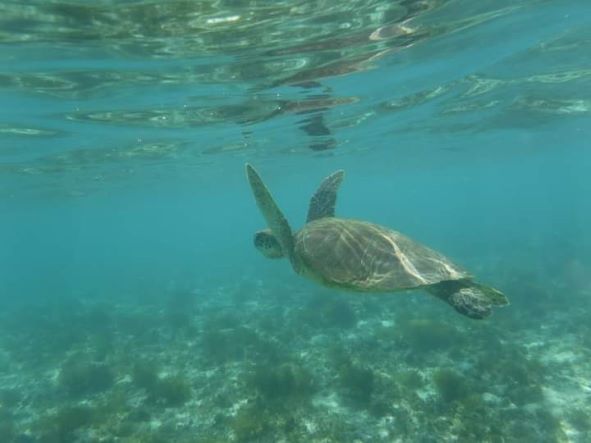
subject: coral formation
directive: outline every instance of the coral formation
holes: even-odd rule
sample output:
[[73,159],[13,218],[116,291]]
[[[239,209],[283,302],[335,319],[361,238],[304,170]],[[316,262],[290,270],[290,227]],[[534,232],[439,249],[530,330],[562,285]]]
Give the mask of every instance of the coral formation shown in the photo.
[[76,396],[81,396],[108,390],[114,384],[114,374],[111,368],[107,365],[103,363],[98,363],[88,360],[86,356],[80,354],[76,354],[64,362],[60,370],[58,381],[60,386],[71,395]]
[[433,380],[438,393],[442,400],[447,403],[460,400],[467,396],[470,390],[464,377],[454,370],[446,369],[437,369],[433,376]]
[[158,374],[156,366],[148,362],[139,362],[133,367],[132,377],[134,384],[145,390],[149,398],[153,401],[168,406],[179,406],[187,402],[192,397],[192,391],[190,383],[186,378],[178,374],[161,377]]
[[[288,287],[280,298],[264,286],[265,292],[253,293],[251,302],[238,301],[239,288],[219,289],[215,299],[200,298],[198,308],[191,299],[176,295],[147,303],[111,304],[105,300],[29,310],[20,308],[0,313],[0,430],[3,439],[16,442],[111,441],[156,443],[174,441],[181,443],[303,441],[314,443],[353,441],[428,441],[432,438],[459,441],[585,441],[591,433],[588,374],[591,369],[588,348],[585,343],[585,312],[577,309],[554,316],[541,330],[509,315],[481,324],[461,322],[436,305],[417,304],[418,300],[406,296],[396,300],[369,296],[363,302],[344,296],[344,301]],[[170,321],[177,313],[175,302],[189,313],[176,328]],[[40,328],[55,334],[50,338],[39,334]],[[564,324],[576,324],[564,334]]]
[[249,378],[249,385],[259,393],[264,399],[268,400],[285,402],[309,398],[314,390],[314,382],[309,372],[299,364],[293,363],[284,363],[278,366],[270,365],[258,365]]
[[370,368],[351,362],[347,362],[338,369],[338,379],[345,396],[351,400],[356,404],[360,406],[367,406],[372,396],[375,385],[375,377],[374,373]]

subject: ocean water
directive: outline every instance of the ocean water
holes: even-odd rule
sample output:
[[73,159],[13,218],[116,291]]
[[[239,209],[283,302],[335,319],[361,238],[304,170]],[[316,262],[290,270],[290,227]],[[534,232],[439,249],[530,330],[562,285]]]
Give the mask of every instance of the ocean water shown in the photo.
[[[591,442],[591,22],[591,3],[584,0],[382,0],[320,1],[192,0],[164,1],[0,0],[0,442],[86,442],[320,442]],[[253,232],[266,227],[245,177],[245,162],[257,168],[294,230],[304,225],[310,198],[324,177],[340,168],[346,172],[336,205],[336,216],[374,222],[398,231],[446,255],[481,281],[502,291],[511,302],[483,320],[469,319],[423,290],[370,294],[326,288],[295,274],[287,260],[267,260],[253,246]]]

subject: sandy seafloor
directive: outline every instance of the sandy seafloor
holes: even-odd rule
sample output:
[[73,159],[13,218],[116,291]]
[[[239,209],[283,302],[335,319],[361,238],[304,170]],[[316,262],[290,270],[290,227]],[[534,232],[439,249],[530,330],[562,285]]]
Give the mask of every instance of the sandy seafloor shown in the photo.
[[171,288],[168,294],[151,297],[127,295],[122,303],[114,296],[99,299],[70,298],[4,311],[0,324],[0,428],[3,441],[28,442],[365,442],[586,442],[591,438],[591,328],[586,310],[579,305],[591,295],[589,286],[565,287],[558,281],[542,287],[523,273],[521,280],[505,281],[504,287],[538,296],[536,304],[517,301],[485,322],[463,318],[438,301],[420,293],[365,296],[339,294],[307,284],[278,283],[273,286],[253,277],[218,286],[206,296],[198,289]]

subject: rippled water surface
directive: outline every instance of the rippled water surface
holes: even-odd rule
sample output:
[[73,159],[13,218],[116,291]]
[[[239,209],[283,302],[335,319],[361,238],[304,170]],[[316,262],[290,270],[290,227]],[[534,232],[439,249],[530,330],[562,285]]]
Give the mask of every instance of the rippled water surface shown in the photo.
[[[517,442],[591,442],[591,235],[591,153],[591,3],[584,0],[333,0],[265,1],[248,0],[118,1],[0,0],[0,440],[19,442]],[[295,275],[286,260],[266,261],[252,246],[252,233],[264,226],[243,174],[246,161],[257,167],[295,229],[303,223],[309,199],[323,177],[340,168],[347,173],[337,204],[337,215],[370,220],[399,230],[449,256],[485,282],[501,289],[512,303],[484,321],[469,320],[421,291],[391,295],[360,295],[322,288]]]
[[362,152],[393,153],[405,159],[413,149],[427,149],[426,157],[463,144],[467,138],[488,139],[521,132],[549,130],[552,125],[575,125],[589,116],[589,10],[584,1],[493,1],[471,2],[434,0],[430,1],[348,1],[250,2],[246,1],[98,2],[2,2],[0,41],[3,61],[0,76],[2,99],[2,190],[5,195],[30,191],[84,194],[106,188],[134,185],[142,180],[219,170],[239,159],[263,159],[285,164],[322,155],[357,156]]

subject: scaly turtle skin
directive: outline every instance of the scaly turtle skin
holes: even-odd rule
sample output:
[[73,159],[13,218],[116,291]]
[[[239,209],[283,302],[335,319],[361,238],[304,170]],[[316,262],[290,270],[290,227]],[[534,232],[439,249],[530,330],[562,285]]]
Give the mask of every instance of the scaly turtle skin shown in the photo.
[[255,169],[246,164],[247,176],[258,206],[270,228],[255,233],[255,246],[268,258],[288,257],[295,271],[326,286],[362,292],[392,292],[421,288],[451,305],[460,313],[469,317],[480,319],[490,315],[493,307],[509,304],[507,298],[499,291],[491,287],[475,282],[467,272],[443,255],[395,231],[369,222],[334,217],[337,192],[344,176],[344,171],[337,171],[326,178],[311,199],[306,225],[294,235],[288,223]]

